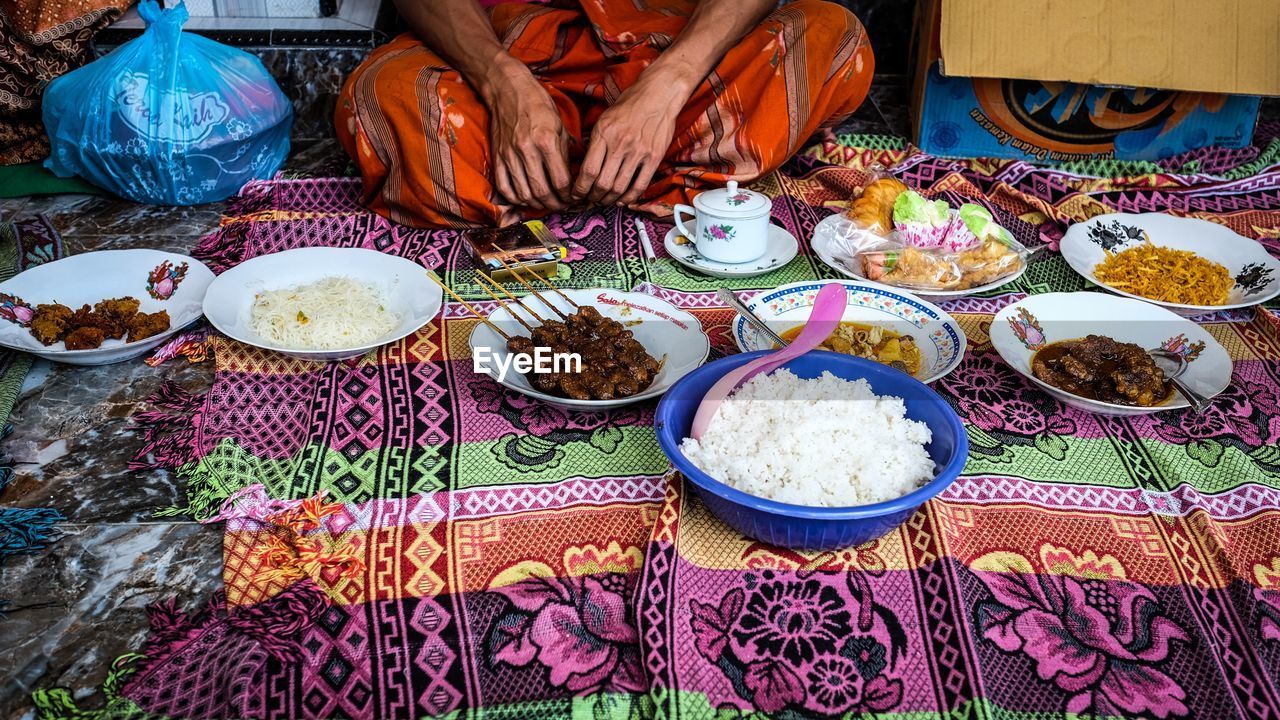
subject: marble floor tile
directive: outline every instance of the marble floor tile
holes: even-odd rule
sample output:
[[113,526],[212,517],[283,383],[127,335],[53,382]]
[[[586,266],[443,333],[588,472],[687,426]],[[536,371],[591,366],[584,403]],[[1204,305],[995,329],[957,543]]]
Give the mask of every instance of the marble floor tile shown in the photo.
[[14,431],[0,448],[15,468],[15,478],[0,497],[8,507],[55,507],[72,522],[148,522],[154,520],[155,511],[181,501],[184,484],[166,470],[130,471],[127,467],[142,441],[141,431],[132,418],[166,379],[200,393],[212,383],[211,363],[194,365],[180,358],[154,369],[139,360],[92,368],[53,364],[39,383],[24,394],[11,417]]
[[0,624],[0,719],[30,716],[30,693],[34,688],[66,687],[89,708],[101,699],[93,696],[115,657],[141,648],[148,631],[145,606],[175,596],[180,606],[193,609],[204,603],[221,584],[222,528],[191,523],[68,524],[60,525],[63,536],[45,552],[13,559],[0,571],[0,596],[12,602]]
[[[126,468],[141,442],[141,433],[131,418],[166,378],[198,393],[211,383],[212,364],[191,365],[181,358],[155,369],[138,360],[98,367],[79,367],[36,361],[11,417],[15,432],[0,445],[0,456],[16,470],[13,481],[0,494],[0,504],[9,507],[54,507],[68,519],[58,527],[63,537],[36,555],[11,559],[0,571],[0,598],[14,603],[0,622],[0,719],[30,717],[30,689],[66,685],[79,697],[91,695],[116,656],[140,648],[147,631],[145,604],[171,597],[191,606],[204,602],[220,586],[222,526],[156,520],[154,510],[181,502],[184,484],[167,470],[130,471]],[[44,212],[62,235],[68,253],[145,246],[189,253],[200,236],[217,226],[222,204],[188,208],[148,208],[115,198],[86,195],[58,195],[5,203],[24,216]]]
[[295,141],[289,158],[281,170],[286,173],[304,173],[315,176],[342,176],[355,174],[355,169],[343,148],[336,138]]
[[[162,234],[177,236],[197,236],[217,227],[223,204],[217,203],[194,206],[160,206],[144,205],[106,196],[85,196],[68,195],[36,199],[51,206],[49,210],[43,210],[66,240],[84,236]],[[35,202],[23,210],[28,213],[37,211]]]

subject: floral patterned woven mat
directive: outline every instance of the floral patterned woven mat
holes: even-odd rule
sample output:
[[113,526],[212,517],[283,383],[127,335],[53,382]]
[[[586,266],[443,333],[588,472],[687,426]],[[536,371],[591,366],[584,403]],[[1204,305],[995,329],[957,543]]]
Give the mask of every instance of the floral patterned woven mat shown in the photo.
[[[1175,411],[1129,419],[1094,416],[1065,406],[1027,384],[996,357],[987,336],[993,312],[1028,293],[1087,289],[1053,251],[999,293],[948,303],[969,337],[969,353],[960,369],[934,385],[966,420],[972,451],[962,479],[888,536],[842,552],[796,553],[753,543],[723,526],[673,476],[652,435],[652,402],[609,413],[567,413],[506,391],[471,369],[467,338],[476,321],[455,304],[417,334],[355,362],[311,366],[213,336],[216,382],[203,397],[168,388],[141,419],[149,429],[138,463],[174,467],[187,486],[187,503],[165,512],[225,523],[225,592],[196,613],[168,604],[152,609],[153,636],[146,646],[116,662],[105,690],[111,717],[388,718],[392,717],[813,718],[1275,717],[1280,705],[1280,324],[1271,310],[1223,313],[1203,321],[1236,361],[1232,386],[1203,417]],[[941,160],[888,143],[857,147],[835,138],[753,185],[774,198],[774,217],[800,238],[841,204],[872,162],[886,164],[909,185],[942,196],[983,201],[1026,243],[1054,245],[1067,225],[1107,211],[1161,211],[1218,221],[1280,253],[1280,164],[1261,164],[1242,177],[1152,173],[1098,180],[1012,162]],[[252,256],[307,245],[361,246],[402,255],[441,272],[462,295],[488,307],[455,234],[399,228],[358,208],[355,179],[284,179],[250,186],[198,252],[218,272]],[[718,353],[732,352],[728,312],[713,295],[722,283],[746,292],[835,274],[804,247],[794,262],[764,277],[724,281],[697,276],[664,256],[646,264],[630,216],[613,210],[548,221],[574,248],[562,286],[634,288],[662,296],[698,316]],[[66,690],[37,691],[36,705],[46,717],[65,717],[75,706]],[[1259,148],[1280,133],[1273,124],[1259,129]],[[668,226],[649,222],[658,240]]]

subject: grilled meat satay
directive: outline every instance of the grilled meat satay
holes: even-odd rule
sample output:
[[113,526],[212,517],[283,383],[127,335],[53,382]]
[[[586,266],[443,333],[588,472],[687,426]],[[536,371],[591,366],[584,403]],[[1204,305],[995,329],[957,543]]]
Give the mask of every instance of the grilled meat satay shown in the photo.
[[546,348],[556,354],[576,354],[582,363],[579,372],[529,373],[529,381],[540,391],[561,395],[568,398],[605,400],[635,395],[650,386],[660,366],[628,328],[616,320],[604,317],[594,307],[585,306],[561,321],[548,320],[533,329],[529,337],[513,337],[508,340],[508,350],[532,355],[538,348]]

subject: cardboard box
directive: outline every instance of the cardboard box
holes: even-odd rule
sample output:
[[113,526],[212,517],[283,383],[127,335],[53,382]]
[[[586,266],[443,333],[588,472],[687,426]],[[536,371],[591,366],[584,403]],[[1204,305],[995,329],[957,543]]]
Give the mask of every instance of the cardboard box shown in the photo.
[[943,0],[940,35],[944,73],[953,76],[1022,79],[1237,94],[1280,95],[1280,0]]
[[[1220,62],[1205,60],[1197,76],[1182,63],[1148,63],[1149,67],[1099,62],[1096,56],[1123,57],[1125,52],[1111,44],[1133,40],[1119,30],[1098,31],[1098,23],[1064,17],[1058,5],[1084,8],[1077,13],[1096,20],[1101,7],[1110,6],[1121,16],[1132,9],[1130,0],[1089,0],[1075,3],[1040,0],[921,0],[917,7],[912,109],[916,144],[930,154],[955,157],[1001,157],[1051,162],[1087,158],[1110,157],[1127,160],[1153,160],[1209,145],[1240,147],[1250,143],[1260,101],[1256,96],[1211,92],[1142,89],[1158,82],[1170,82],[1184,87],[1271,88],[1280,93],[1280,53],[1272,36],[1272,59],[1257,53],[1250,62],[1269,67],[1235,72],[1220,71]],[[1155,16],[1164,10],[1146,2],[1149,27],[1174,25]],[[1094,50],[1086,63],[1075,49],[1080,42]],[[1053,17],[1059,24],[1056,32],[1046,33],[1043,17]],[[1123,82],[1140,87],[1108,87],[1100,83]],[[1280,7],[1280,0],[1264,0],[1256,4]],[[1182,0],[1170,0],[1167,8],[1181,8]],[[1170,43],[1188,56],[1183,43]],[[958,76],[957,67],[965,68],[966,76]],[[1005,71],[1009,76],[989,77]]]

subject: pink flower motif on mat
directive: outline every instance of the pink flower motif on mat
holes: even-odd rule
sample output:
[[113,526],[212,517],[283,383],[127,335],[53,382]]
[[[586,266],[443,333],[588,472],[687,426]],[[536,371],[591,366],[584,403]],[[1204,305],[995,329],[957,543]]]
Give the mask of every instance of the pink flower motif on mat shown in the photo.
[[[871,579],[880,573],[839,571],[834,567],[853,562],[852,556],[838,559],[833,552],[816,554],[803,570],[749,572],[743,576],[744,587],[732,587],[713,602],[689,599],[689,625],[693,647],[708,666],[726,674],[738,698],[759,713],[776,716],[789,711],[797,720],[844,716],[848,713],[870,713],[890,711],[902,700],[903,681],[891,676],[896,661],[906,653],[907,637],[889,609],[875,602]],[[853,554],[871,554],[870,544]],[[695,583],[687,591],[701,594]]]
[[476,409],[481,412],[488,413],[498,413],[502,407],[504,396],[506,392],[502,386],[487,379],[470,383],[469,387],[472,396],[476,403]]
[[561,262],[573,262],[586,258],[589,252],[585,247],[575,242],[569,241],[565,243],[566,255]]
[[815,699],[834,712],[844,712],[860,698],[862,689],[862,679],[854,663],[850,660],[838,657],[820,659],[812,667],[807,676],[813,691]]
[[550,684],[580,694],[606,690],[637,693],[648,686],[640,664],[637,632],[628,610],[626,576],[613,574],[590,576],[554,577],[546,570],[528,573],[522,579],[495,587],[494,591],[509,600],[511,609],[497,620],[488,644],[492,651],[491,661],[522,667],[536,663],[547,669]]
[[1046,546],[1040,562],[1051,561],[1053,566],[1036,568],[1027,558],[1012,552],[995,552],[977,559],[972,565],[990,590],[992,599],[978,604],[978,625],[984,637],[1005,652],[1025,654],[1034,664],[1037,676],[1068,693],[1065,710],[1070,713],[1127,716],[1147,713],[1163,719],[1187,714],[1186,691],[1158,666],[1169,658],[1175,641],[1190,641],[1185,631],[1163,613],[1159,602],[1149,590],[1124,578],[1122,566],[1109,556],[1099,558],[1089,550],[1079,556],[1066,549]]
[[749,665],[743,679],[745,686],[753,692],[752,702],[761,711],[767,713],[777,713],[791,704],[799,704],[805,700],[804,688],[799,677],[783,663],[773,660],[755,661]]
[[1035,435],[1043,432],[1046,428],[1045,416],[1036,408],[1029,403],[1021,400],[1015,400],[1006,403],[1000,407],[1000,413],[1004,419],[1004,423],[1010,431],[1026,435]]
[[701,603],[695,599],[690,601],[691,617],[691,628],[694,635],[695,647],[701,655],[710,661],[716,662],[724,651],[729,641],[728,632],[742,610],[744,599],[742,588],[735,588],[724,596],[718,606]]
[[1259,563],[1254,566],[1254,578],[1258,586],[1254,590],[1254,596],[1259,604],[1259,613],[1258,630],[1261,637],[1267,640],[1280,642],[1280,557],[1273,557],[1269,566]]
[[1267,640],[1280,642],[1280,590],[1272,589],[1254,588],[1255,599],[1259,602],[1260,614],[1258,629],[1261,637]]
[[735,635],[740,642],[753,644],[758,653],[781,656],[795,664],[812,660],[816,653],[833,651],[837,643],[850,633],[850,614],[844,601],[833,587],[814,580],[802,581],[778,581],[762,584],[747,604]]
[[992,353],[971,353],[966,356],[957,370],[941,380],[942,385],[951,392],[962,398],[975,401],[986,406],[994,406],[1006,400],[1019,390],[1020,384],[1012,370]]
[[1202,414],[1186,412],[1160,413],[1152,417],[1158,421],[1153,428],[1160,438],[1172,443],[1181,444],[1220,438],[1236,438],[1249,447],[1264,445],[1264,432],[1272,438],[1278,430],[1274,413],[1267,410],[1275,405],[1275,390],[1269,386],[1244,380],[1236,374],[1231,385],[1214,399],[1213,405]]
[[542,436],[554,431],[562,429],[567,425],[568,419],[566,412],[562,409],[523,395],[517,395],[509,399],[512,405],[519,410],[519,424],[525,428],[531,435]]
[[960,412],[968,422],[985,431],[998,431],[1005,429],[1005,423],[1002,416],[983,403],[960,399]]

